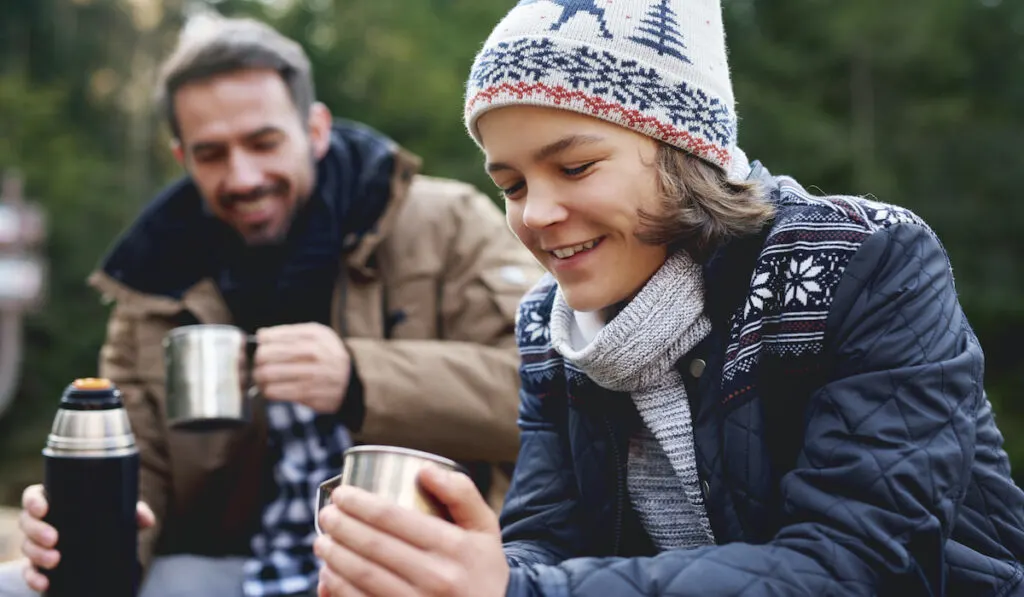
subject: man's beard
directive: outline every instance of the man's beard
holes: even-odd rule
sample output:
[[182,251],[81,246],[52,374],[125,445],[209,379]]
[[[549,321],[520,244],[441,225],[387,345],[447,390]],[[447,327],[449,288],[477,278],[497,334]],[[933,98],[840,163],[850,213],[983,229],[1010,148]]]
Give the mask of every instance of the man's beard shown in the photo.
[[278,229],[274,231],[268,231],[267,227],[277,225],[277,222],[270,222],[261,226],[250,228],[249,233],[243,238],[246,245],[253,248],[260,247],[279,247],[286,244],[299,216],[304,206],[308,204],[308,195],[299,196],[295,204],[291,205],[284,221],[280,223]]
[[[291,192],[291,186],[287,181],[282,180],[265,184],[244,193],[225,193],[219,196],[218,201],[220,208],[230,214],[239,203],[248,203],[263,200],[286,202]],[[248,226],[245,231],[237,230],[241,240],[248,246],[270,246],[283,244],[294,219],[297,205],[304,201],[300,200],[290,207],[290,212],[284,222],[271,221],[258,226]],[[274,226],[277,230],[268,230]]]
[[[297,196],[295,202],[290,206],[284,221],[280,224],[279,229],[271,233],[265,231],[267,226],[273,226],[273,222],[257,227],[251,228],[250,233],[243,236],[244,243],[250,247],[272,247],[284,245],[288,241],[289,235],[299,215],[307,204],[315,188],[317,168],[317,160],[311,146],[308,155],[310,171],[310,187],[308,191]],[[222,209],[229,210],[239,201],[257,201],[264,198],[286,198],[292,193],[292,183],[285,180],[279,180],[274,182],[262,185],[246,193],[231,193],[222,195],[219,199]]]

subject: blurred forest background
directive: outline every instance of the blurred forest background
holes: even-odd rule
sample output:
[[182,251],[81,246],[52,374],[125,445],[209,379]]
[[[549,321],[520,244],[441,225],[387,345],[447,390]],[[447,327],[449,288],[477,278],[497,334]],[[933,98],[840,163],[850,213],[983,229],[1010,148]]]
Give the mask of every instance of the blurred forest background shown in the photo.
[[[167,149],[167,132],[150,104],[155,70],[188,16],[207,10],[262,17],[305,46],[313,62],[319,97],[338,115],[373,124],[424,158],[427,172],[469,180],[492,193],[477,150],[461,128],[462,88],[473,55],[512,0],[3,0],[0,4],[0,171],[15,166],[24,174],[27,197],[42,204],[49,214],[49,292],[44,308],[26,318],[26,349],[17,399],[0,420],[0,503],[15,504],[24,485],[41,480],[40,452],[62,388],[74,378],[93,374],[108,310],[83,281],[115,237],[159,187],[181,174]],[[776,173],[788,173],[820,191],[868,194],[915,209],[936,228],[950,252],[963,304],[986,349],[987,385],[1020,480],[1024,480],[1024,350],[1024,203],[1019,196],[1024,165],[1024,3],[1017,0],[724,0],[742,147]]]

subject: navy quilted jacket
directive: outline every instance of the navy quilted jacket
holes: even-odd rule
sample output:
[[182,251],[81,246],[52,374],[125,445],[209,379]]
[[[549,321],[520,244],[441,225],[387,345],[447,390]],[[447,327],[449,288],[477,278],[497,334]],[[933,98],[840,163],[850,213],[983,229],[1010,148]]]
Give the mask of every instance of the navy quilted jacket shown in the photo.
[[958,303],[947,257],[937,238],[915,214],[897,207],[851,197],[812,198],[791,178],[773,177],[756,162],[754,172],[768,187],[778,215],[763,233],[722,246],[704,268],[712,334],[679,363],[691,402],[697,460],[707,511],[719,545],[656,553],[631,508],[625,486],[627,441],[641,422],[628,396],[603,390],[563,361],[550,345],[548,324],[555,284],[547,277],[522,301],[517,327],[522,358],[521,452],[502,516],[504,546],[512,571],[507,595],[555,597],[869,595],[978,597],[1024,595],[1021,560],[1024,555],[1024,494],[1011,480],[1008,460],[983,387],[983,353]]

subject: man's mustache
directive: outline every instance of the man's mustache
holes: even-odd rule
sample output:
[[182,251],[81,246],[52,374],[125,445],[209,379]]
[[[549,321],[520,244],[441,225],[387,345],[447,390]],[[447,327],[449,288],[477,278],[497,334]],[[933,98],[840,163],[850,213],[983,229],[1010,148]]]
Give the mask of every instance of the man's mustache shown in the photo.
[[236,203],[242,201],[253,201],[268,197],[284,195],[288,189],[288,184],[282,181],[275,183],[262,185],[244,193],[225,193],[221,194],[219,201],[222,207],[226,209],[230,208]]

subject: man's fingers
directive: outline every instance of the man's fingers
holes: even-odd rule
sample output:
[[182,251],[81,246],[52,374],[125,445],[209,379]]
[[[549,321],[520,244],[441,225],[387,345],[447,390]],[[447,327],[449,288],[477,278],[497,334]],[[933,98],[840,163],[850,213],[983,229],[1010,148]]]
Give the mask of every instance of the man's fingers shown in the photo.
[[46,591],[49,587],[49,583],[48,578],[35,569],[31,563],[26,562],[23,568],[23,573],[22,575],[27,585],[33,590],[39,593]]
[[37,484],[29,486],[23,491],[22,498],[22,508],[30,513],[34,518],[41,519],[45,516],[48,509],[48,504],[43,487],[42,485]]
[[319,332],[318,327],[327,327],[317,323],[310,322],[308,323],[288,324],[272,326],[258,329],[256,333],[257,342],[262,345],[264,343],[290,342],[295,341],[309,340],[315,337]]
[[137,505],[137,521],[140,529],[146,529],[156,525],[156,518],[155,514],[149,506],[144,501],[139,501]]
[[254,361],[257,370],[270,364],[291,363],[308,363],[316,361],[317,354],[313,344],[307,339],[268,342],[259,346],[255,352]]
[[22,548],[22,553],[28,558],[32,565],[36,566],[43,569],[53,569],[58,563],[60,559],[60,553],[53,549],[48,549],[40,546],[28,539],[25,539]]
[[[257,363],[261,357],[260,353],[263,348],[284,347],[290,351],[299,351],[309,357],[315,358],[334,354],[339,350],[346,350],[336,331],[325,325],[317,323],[304,323],[289,325],[275,326],[258,330],[256,335],[257,339]],[[267,351],[265,356],[270,357],[273,353]]]
[[261,394],[268,400],[303,403],[308,403],[307,399],[310,393],[310,389],[308,384],[304,382],[291,382],[289,383],[276,383],[264,385],[260,387]]
[[55,528],[47,523],[34,517],[26,510],[22,510],[19,516],[19,528],[28,540],[39,545],[44,548],[51,548],[55,546],[58,538],[58,534]]
[[443,469],[431,465],[420,472],[419,479],[424,489],[445,505],[455,524],[464,529],[492,533],[499,532],[498,520],[493,511],[481,495],[473,482],[467,475]]
[[269,385],[279,383],[299,382],[313,378],[318,368],[316,364],[311,362],[290,361],[292,362],[269,362],[258,364],[254,371],[254,380],[261,385]]

